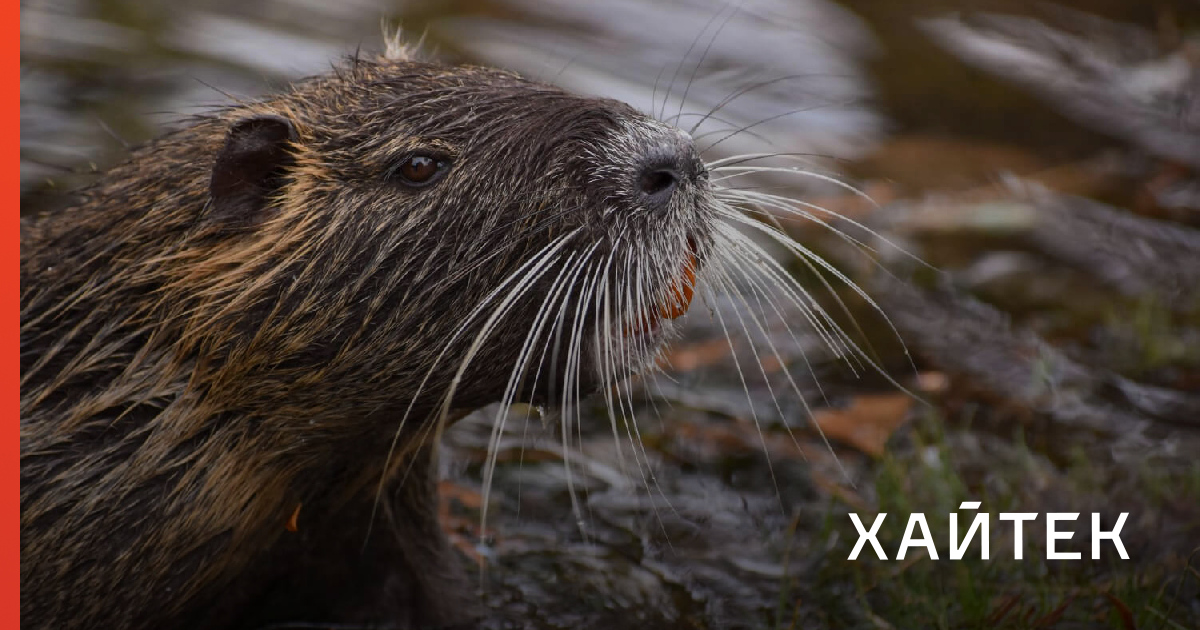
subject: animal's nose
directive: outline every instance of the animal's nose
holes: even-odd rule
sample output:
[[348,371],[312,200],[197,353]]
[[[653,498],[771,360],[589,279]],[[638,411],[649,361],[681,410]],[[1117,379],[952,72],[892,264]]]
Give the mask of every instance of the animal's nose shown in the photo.
[[659,165],[652,165],[641,172],[638,181],[638,188],[647,199],[650,204],[666,204],[677,187],[681,178],[680,174],[676,168]]
[[644,204],[651,209],[665,209],[674,195],[684,182],[693,182],[705,176],[704,170],[690,138],[675,136],[646,152],[635,175],[635,189],[642,195]]

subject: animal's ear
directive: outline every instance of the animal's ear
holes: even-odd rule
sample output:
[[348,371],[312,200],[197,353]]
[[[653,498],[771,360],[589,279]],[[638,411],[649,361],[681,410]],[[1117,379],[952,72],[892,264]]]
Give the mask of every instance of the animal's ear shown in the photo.
[[266,204],[267,198],[277,188],[286,169],[295,162],[288,144],[296,139],[294,127],[285,117],[271,115],[257,115],[238,120],[230,127],[223,146],[217,156],[213,168],[210,184],[211,205],[210,216],[219,221],[247,222],[255,220]]

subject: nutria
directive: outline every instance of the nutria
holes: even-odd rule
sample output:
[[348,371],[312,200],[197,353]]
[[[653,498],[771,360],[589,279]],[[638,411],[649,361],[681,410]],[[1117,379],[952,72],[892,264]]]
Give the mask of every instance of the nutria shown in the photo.
[[688,135],[615,101],[582,97],[499,70],[440,65],[388,55],[348,60],[331,74],[302,81],[279,95],[214,111],[148,143],[78,194],[72,206],[23,224],[21,251],[22,619],[27,628],[259,628],[293,622],[429,629],[470,622],[478,612],[437,523],[431,462],[438,433],[456,416],[499,400],[561,406],[650,364],[690,299],[695,278],[713,246],[719,213],[707,171]]

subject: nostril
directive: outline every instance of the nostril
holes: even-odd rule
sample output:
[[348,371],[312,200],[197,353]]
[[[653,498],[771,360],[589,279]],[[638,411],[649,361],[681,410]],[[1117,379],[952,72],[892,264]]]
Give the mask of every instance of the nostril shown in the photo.
[[642,192],[649,196],[656,197],[670,192],[675,186],[678,181],[678,176],[674,171],[666,169],[659,169],[643,173],[639,183]]

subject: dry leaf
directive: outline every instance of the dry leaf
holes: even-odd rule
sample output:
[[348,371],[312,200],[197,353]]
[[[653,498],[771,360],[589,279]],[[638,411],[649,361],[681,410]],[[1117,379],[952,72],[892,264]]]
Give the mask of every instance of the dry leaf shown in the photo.
[[715,339],[706,342],[680,347],[669,354],[666,359],[667,367],[677,371],[687,372],[702,367],[716,364],[726,359],[730,353],[728,341],[724,339]]
[[867,454],[877,457],[883,455],[885,444],[893,432],[904,424],[913,400],[906,394],[858,395],[849,407],[844,409],[820,409],[813,412],[813,420],[826,436],[846,443]]

